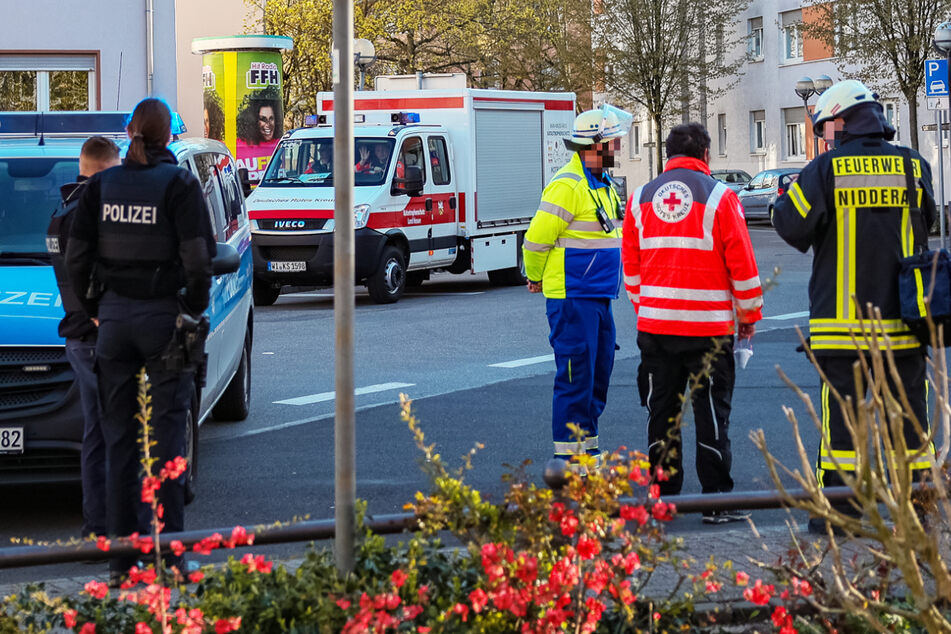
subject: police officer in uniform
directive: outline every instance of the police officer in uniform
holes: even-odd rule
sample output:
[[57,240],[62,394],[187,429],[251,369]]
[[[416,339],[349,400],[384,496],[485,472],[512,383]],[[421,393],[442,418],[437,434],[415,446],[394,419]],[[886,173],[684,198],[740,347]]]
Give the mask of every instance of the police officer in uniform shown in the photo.
[[119,148],[111,139],[94,135],[83,144],[79,159],[79,176],[76,182],[61,186],[62,202],[51,218],[46,241],[65,313],[58,327],[58,334],[66,340],[66,355],[76,377],[84,421],[81,454],[82,507],[83,519],[82,535],[105,535],[105,450],[101,424],[97,380],[95,372],[95,350],[97,335],[97,324],[84,310],[77,294],[67,279],[64,256],[68,243],[68,236],[73,216],[88,178],[101,171],[119,164]]
[[[570,161],[555,174],[543,192],[539,207],[524,237],[523,254],[529,292],[544,294],[550,330],[549,340],[555,353],[556,369],[552,408],[552,429],[555,457],[573,462],[577,454],[590,454],[600,459],[598,420],[606,405],[608,387],[614,363],[616,332],[611,303],[618,296],[621,279],[621,203],[606,170],[613,166],[621,138],[628,131],[631,115],[610,105],[578,114],[570,139],[564,139],[565,146],[574,153]],[[569,427],[569,422],[579,426],[586,435],[580,443]]]
[[[90,293],[81,298],[88,314],[100,320],[97,355],[107,457],[107,531],[115,537],[149,530],[137,520],[140,497],[140,427],[135,418],[137,411],[137,374],[143,366],[147,371],[152,403],[151,425],[158,468],[185,451],[185,425],[195,388],[194,367],[171,367],[162,355],[176,335],[176,322],[181,312],[197,318],[207,308],[215,247],[209,212],[198,180],[188,171],[177,166],[175,158],[166,147],[170,139],[170,111],[163,101],[149,98],[137,104],[127,128],[130,144],[123,164],[91,177],[81,198],[71,230],[66,262],[70,283],[76,288],[89,288],[92,280],[101,285],[103,294]],[[164,507],[165,532],[184,530],[184,476],[164,484],[159,492],[159,501]],[[112,559],[110,580],[117,582],[135,559]],[[180,567],[181,561],[169,558],[166,562]]]
[[[917,421],[927,431],[926,349],[900,319],[898,276],[900,259],[913,253],[913,236],[908,203],[905,158],[907,152],[925,225],[930,228],[936,217],[930,166],[916,151],[890,144],[896,132],[886,121],[876,95],[859,81],[847,80],[830,87],[818,100],[814,114],[814,128],[836,147],[808,163],[790,189],[775,205],[772,221],[780,237],[803,253],[813,248],[814,260],[809,287],[810,311],[810,345],[828,382],[821,385],[822,440],[817,463],[817,477],[821,486],[838,486],[844,483],[835,466],[844,471],[856,471],[856,454],[838,402],[831,395],[831,388],[858,403],[853,371],[861,350],[869,350],[861,329],[871,330],[869,321],[862,321],[856,303],[864,313],[867,303],[880,309],[883,325],[902,383]],[[923,442],[907,419],[904,434],[909,449],[921,448]],[[809,532],[826,535],[825,523],[820,517],[809,520]],[[919,472],[929,468],[934,448],[912,467]],[[854,515],[858,513],[849,505],[839,505],[841,511]],[[880,347],[886,347],[881,332],[877,330]]]

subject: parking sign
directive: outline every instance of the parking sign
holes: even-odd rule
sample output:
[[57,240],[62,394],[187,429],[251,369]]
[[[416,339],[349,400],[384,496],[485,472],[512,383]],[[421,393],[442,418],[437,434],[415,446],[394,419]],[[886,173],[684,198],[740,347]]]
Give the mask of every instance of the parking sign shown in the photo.
[[949,93],[947,63],[947,59],[930,59],[925,61],[926,81],[926,97],[947,97]]

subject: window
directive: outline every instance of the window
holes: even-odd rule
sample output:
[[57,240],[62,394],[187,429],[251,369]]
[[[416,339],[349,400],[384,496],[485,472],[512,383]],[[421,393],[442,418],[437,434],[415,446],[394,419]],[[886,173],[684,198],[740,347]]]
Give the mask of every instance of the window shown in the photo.
[[750,147],[752,153],[760,153],[765,152],[766,146],[766,133],[765,110],[757,110],[750,113],[751,124],[750,131]]
[[13,54],[0,56],[0,110],[13,111],[35,110],[46,111],[79,110],[97,110],[95,73],[96,67],[96,55],[43,55]]
[[748,20],[748,51],[753,60],[760,61],[763,59],[763,17],[756,17]]
[[801,9],[787,12],[781,14],[782,38],[782,60],[786,63],[802,62],[803,57],[802,20]]
[[727,140],[726,119],[726,113],[720,113],[717,118],[718,142],[718,154],[721,156],[726,156],[727,152],[726,144]]
[[754,177],[749,183],[750,189],[760,189],[764,188],[766,178],[768,174],[767,172],[761,172]]
[[226,223],[224,233],[224,239],[228,240],[239,228],[247,223],[243,206],[244,197],[237,179],[237,173],[233,162],[229,156],[222,154],[216,154],[218,175],[220,180],[224,202],[224,210]]
[[450,171],[447,147],[444,138],[440,137],[430,137],[428,140],[428,147],[433,178],[433,185],[446,185],[450,184]]
[[803,107],[783,109],[783,121],[785,128],[783,155],[785,160],[806,160],[805,133],[805,121],[806,113]]
[[215,232],[216,240],[223,240],[225,222],[222,201],[216,173],[216,155],[211,153],[202,153],[194,156],[194,161],[201,186],[209,212],[211,224]]
[[640,128],[639,124],[632,124],[630,133],[629,152],[629,159],[639,159],[641,148],[639,132]]
[[395,178],[400,179],[405,178],[405,167],[419,167],[422,173],[423,182],[426,183],[426,173],[423,156],[423,144],[420,137],[411,137],[404,140],[397,159]]
[[887,122],[897,131],[893,141],[897,143],[900,141],[900,133],[899,114],[898,103],[891,101],[883,101],[884,115]]

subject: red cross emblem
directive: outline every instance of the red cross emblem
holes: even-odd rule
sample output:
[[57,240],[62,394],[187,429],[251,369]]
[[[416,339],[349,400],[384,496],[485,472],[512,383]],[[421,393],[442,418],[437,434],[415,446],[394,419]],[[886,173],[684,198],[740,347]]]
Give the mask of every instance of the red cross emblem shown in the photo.
[[682,199],[676,197],[675,193],[671,192],[668,198],[662,199],[662,203],[669,207],[668,211],[672,213],[676,207],[677,207],[683,202]]

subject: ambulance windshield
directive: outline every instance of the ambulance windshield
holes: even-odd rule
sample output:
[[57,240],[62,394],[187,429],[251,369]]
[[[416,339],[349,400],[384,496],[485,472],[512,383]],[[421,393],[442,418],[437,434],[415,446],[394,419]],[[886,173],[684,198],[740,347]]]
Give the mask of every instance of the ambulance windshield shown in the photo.
[[[314,139],[289,139],[282,141],[269,165],[259,186],[266,187],[306,186],[329,187],[333,186],[333,138],[316,138]],[[389,168],[395,140],[388,138],[356,138],[355,143],[355,154],[354,177],[356,186],[373,186],[383,184]]]
[[29,258],[45,257],[47,252],[46,235],[51,216],[61,202],[60,186],[74,182],[78,174],[78,160],[74,158],[21,158],[17,159],[0,160],[0,256],[4,262],[20,257]]

